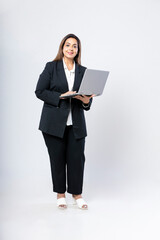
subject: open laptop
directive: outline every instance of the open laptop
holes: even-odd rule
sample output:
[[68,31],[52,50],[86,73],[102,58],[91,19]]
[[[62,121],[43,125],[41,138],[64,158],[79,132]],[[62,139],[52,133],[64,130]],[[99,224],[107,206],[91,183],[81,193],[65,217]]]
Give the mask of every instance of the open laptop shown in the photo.
[[93,94],[94,94],[97,96],[98,96],[102,94],[109,74],[109,71],[98,70],[92,69],[86,69],[80,86],[79,91],[73,94],[68,94],[64,96],[63,96],[59,98],[69,98],[73,97],[77,95],[85,95],[89,96]]

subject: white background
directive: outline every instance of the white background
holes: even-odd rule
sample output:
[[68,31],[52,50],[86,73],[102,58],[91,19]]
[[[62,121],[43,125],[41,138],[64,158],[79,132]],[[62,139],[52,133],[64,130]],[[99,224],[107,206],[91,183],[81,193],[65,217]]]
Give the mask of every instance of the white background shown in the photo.
[[[1,239],[5,240],[34,239],[51,239],[55,236],[59,239],[71,239],[71,233],[79,239],[97,239],[100,235],[111,240],[128,239],[159,239],[158,222],[160,218],[160,126],[160,75],[159,71],[160,49],[160,36],[159,32],[160,14],[160,1],[156,0],[117,0],[92,2],[94,1],[65,1],[41,0],[13,1],[1,1],[1,89],[1,150],[0,187],[2,213],[1,218]],[[76,209],[67,209],[66,213],[59,212],[56,208],[56,194],[52,192],[52,186],[48,153],[41,133],[38,128],[42,106],[43,102],[36,98],[34,91],[40,74],[43,70],[46,62],[53,60],[57,54],[60,43],[63,37],[72,32],[80,38],[82,45],[82,65],[94,69],[109,70],[110,74],[103,95],[94,99],[91,110],[85,113],[87,123],[88,135],[86,142],[86,161],[84,179],[83,195],[88,202],[90,209],[87,213]]]

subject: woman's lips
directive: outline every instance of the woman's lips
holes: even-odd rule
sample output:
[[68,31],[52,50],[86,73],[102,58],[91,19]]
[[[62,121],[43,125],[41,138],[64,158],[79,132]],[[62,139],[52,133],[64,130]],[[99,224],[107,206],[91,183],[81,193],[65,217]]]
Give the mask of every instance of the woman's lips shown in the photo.
[[72,55],[73,53],[72,52],[68,52],[68,54]]

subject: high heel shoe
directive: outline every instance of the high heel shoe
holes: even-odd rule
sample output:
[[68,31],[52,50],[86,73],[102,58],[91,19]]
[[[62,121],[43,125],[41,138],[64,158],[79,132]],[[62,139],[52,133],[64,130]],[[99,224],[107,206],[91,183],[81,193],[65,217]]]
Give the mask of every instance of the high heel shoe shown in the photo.
[[[57,207],[60,209],[66,209],[67,207],[66,198],[64,197],[60,198],[58,198],[57,201]],[[63,205],[63,206],[62,207],[62,205]]]
[[[83,198],[78,198],[78,199],[75,199],[72,195],[73,203],[74,205],[77,204],[79,208],[83,210],[88,210],[88,206],[87,203],[84,200]],[[84,205],[85,205],[85,206]],[[83,206],[84,206],[84,207]]]

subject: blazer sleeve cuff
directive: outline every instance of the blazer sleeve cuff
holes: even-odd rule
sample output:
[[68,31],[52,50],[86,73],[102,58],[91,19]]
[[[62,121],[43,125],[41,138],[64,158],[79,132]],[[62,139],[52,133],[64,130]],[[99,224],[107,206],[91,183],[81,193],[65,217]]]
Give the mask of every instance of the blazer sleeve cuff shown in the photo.
[[88,104],[84,104],[82,101],[82,108],[87,111],[91,109],[90,108],[92,103],[92,98],[91,98]]

